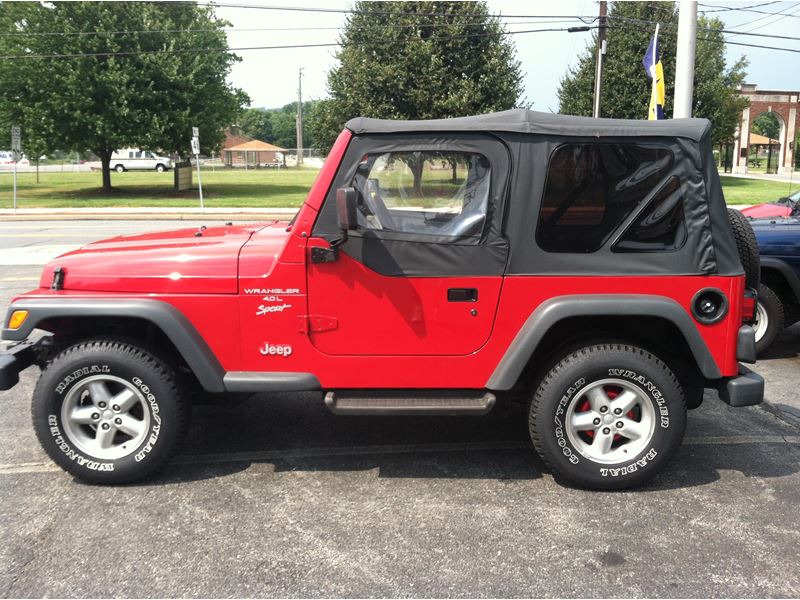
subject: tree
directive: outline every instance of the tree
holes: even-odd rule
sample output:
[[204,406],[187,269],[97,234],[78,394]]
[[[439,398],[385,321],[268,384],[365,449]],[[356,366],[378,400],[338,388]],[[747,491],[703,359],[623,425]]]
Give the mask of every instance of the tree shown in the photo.
[[46,140],[49,149],[78,150],[90,149],[101,159],[103,189],[111,189],[110,161],[113,150],[131,145],[169,153],[187,154],[193,125],[200,128],[203,152],[218,149],[223,139],[223,127],[233,121],[248,99],[245,93],[226,84],[226,77],[237,57],[228,51],[224,27],[228,24],[215,18],[213,8],[192,3],[118,3],[114,2],[38,3],[3,3],[0,33],[15,33],[3,36],[3,56],[21,57],[0,61],[0,113],[22,125],[34,139]]
[[764,136],[770,139],[778,139],[780,132],[780,123],[776,115],[770,111],[759,115],[754,119],[752,128],[754,132]]
[[318,102],[313,111],[312,136],[320,148],[328,149],[348,119],[359,116],[399,119],[424,119],[454,117],[507,109],[515,106],[521,94],[521,75],[513,44],[504,37],[504,30],[499,20],[490,15],[485,2],[442,2],[422,1],[377,3],[358,1],[340,37],[341,48],[337,53],[339,64],[328,73],[329,99]]
[[[672,115],[671,101],[674,96],[674,86],[677,32],[677,13],[675,3],[648,1],[644,2],[612,2],[609,8],[609,28],[607,32],[607,53],[604,61],[601,103],[601,117],[640,119],[646,118],[651,89],[650,82],[642,65],[642,59],[655,30],[655,22],[660,23],[659,47],[665,74],[665,114],[670,119]],[[747,105],[747,100],[738,96],[737,89],[745,79],[747,62],[743,57],[728,68],[724,57],[725,47],[722,32],[723,24],[720,20],[701,17],[698,22],[694,85],[693,116],[708,118],[713,124],[712,143],[720,143],[732,140],[741,110]],[[558,93],[561,113],[588,116],[592,115],[596,53],[596,35],[594,41],[562,79]]]
[[[293,102],[276,109],[255,108],[247,109],[240,120],[241,131],[246,135],[285,148],[296,148],[296,122],[297,102]],[[313,126],[315,101],[303,102],[304,125],[303,136],[303,144],[305,148],[316,147],[311,132]]]
[[247,136],[266,142],[272,142],[272,130],[271,111],[263,108],[247,108],[242,114],[239,120],[239,125],[242,133]]

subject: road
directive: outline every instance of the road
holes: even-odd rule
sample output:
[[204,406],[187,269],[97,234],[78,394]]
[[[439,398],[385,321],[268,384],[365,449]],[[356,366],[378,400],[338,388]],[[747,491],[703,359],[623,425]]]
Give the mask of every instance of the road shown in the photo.
[[[0,537],[0,596],[19,596],[357,596],[652,596],[764,597],[800,595],[800,409],[796,397],[800,384],[800,326],[788,330],[757,370],[766,375],[768,406],[732,409],[711,396],[691,414],[685,443],[664,473],[645,488],[623,493],[595,493],[572,489],[555,481],[529,446],[522,409],[513,407],[474,418],[340,417],[329,414],[316,394],[258,395],[237,406],[199,406],[184,449],[157,479],[140,485],[97,488],[79,484],[50,464],[39,447],[30,426],[29,403],[36,372],[24,372],[19,387],[0,395]],[[41,264],[53,255],[93,239],[120,233],[172,227],[171,222],[70,222],[0,222],[0,304],[36,285]],[[185,220],[176,226],[198,226]]]

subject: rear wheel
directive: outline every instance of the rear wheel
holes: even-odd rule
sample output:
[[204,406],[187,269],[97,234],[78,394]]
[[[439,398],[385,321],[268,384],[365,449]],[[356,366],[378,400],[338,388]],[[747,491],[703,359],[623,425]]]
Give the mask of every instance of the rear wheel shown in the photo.
[[536,450],[548,466],[565,479],[579,486],[594,489],[621,489],[642,483],[659,472],[680,444],[685,429],[686,407],[683,391],[674,374],[662,361],[641,348],[622,344],[599,344],[582,348],[565,356],[550,369],[536,391],[529,410],[529,429]]
[[175,374],[152,355],[144,350],[125,343],[110,341],[90,341],[73,346],[57,355],[44,370],[34,391],[32,410],[33,424],[40,443],[52,460],[75,477],[91,483],[125,483],[141,479],[152,474],[168,460],[182,437],[189,417],[189,405],[178,386]]
[[119,164],[115,166],[115,171],[118,173],[123,173],[125,170],[124,166],[120,164]]
[[759,287],[754,326],[755,331],[756,347],[757,354],[763,352],[773,343],[775,339],[782,330],[784,326],[784,312],[782,303],[778,296],[770,288],[762,283]]

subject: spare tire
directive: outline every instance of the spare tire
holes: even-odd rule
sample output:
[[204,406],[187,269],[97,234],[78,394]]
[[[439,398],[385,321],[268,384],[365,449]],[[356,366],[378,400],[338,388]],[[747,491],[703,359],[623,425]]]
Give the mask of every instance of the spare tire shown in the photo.
[[755,235],[753,229],[748,220],[741,212],[735,209],[727,208],[729,219],[733,232],[740,260],[744,269],[746,280],[746,286],[754,290],[759,290],[760,274],[760,263],[758,247]]

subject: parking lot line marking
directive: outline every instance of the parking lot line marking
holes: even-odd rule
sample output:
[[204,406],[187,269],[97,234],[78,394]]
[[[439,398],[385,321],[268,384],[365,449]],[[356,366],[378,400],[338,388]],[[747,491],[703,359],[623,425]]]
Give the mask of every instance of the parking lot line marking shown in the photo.
[[[513,442],[459,443],[438,444],[394,445],[309,448],[211,454],[179,455],[169,463],[176,465],[193,465],[247,462],[266,462],[271,460],[288,459],[383,455],[504,450],[533,450],[528,442]],[[781,444],[800,445],[800,436],[790,436],[771,435],[767,436],[744,436],[690,437],[684,439],[683,445],[700,445]],[[13,464],[0,464],[0,475],[7,475],[57,472],[61,469],[51,462],[29,462]]]
[[4,278],[0,278],[0,282],[12,282],[33,281],[39,281],[41,277],[6,277]]

